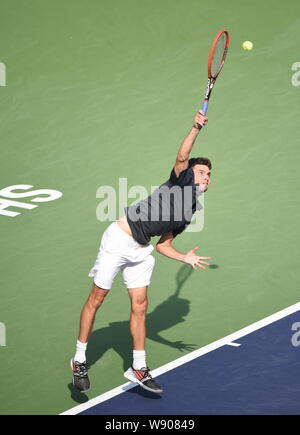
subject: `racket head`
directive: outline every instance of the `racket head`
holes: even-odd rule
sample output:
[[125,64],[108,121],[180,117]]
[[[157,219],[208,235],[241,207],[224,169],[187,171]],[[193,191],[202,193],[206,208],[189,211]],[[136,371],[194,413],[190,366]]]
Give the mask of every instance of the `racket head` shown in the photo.
[[219,74],[223,66],[226,56],[228,50],[229,42],[229,33],[225,30],[220,30],[216,36],[213,41],[209,55],[208,62],[208,77],[215,80]]

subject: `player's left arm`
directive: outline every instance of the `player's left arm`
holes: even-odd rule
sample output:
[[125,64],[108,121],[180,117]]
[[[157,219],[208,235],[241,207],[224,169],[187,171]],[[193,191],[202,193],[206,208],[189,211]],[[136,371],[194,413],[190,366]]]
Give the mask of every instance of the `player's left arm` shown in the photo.
[[183,141],[178,151],[174,168],[177,178],[180,173],[188,167],[188,162],[190,154],[196,139],[198,136],[200,130],[197,128],[197,124],[204,126],[208,122],[208,118],[203,115],[201,111],[199,111],[194,118],[194,122],[193,126],[188,134]]
[[163,255],[164,255],[172,259],[180,261],[184,263],[190,264],[197,271],[197,266],[203,269],[207,269],[204,267],[209,265],[205,260],[210,260],[212,257],[205,257],[196,255],[195,252],[198,248],[198,247],[191,250],[185,254],[182,253],[176,250],[172,244],[174,237],[171,231],[167,233],[163,234],[159,240],[156,245],[156,251]]

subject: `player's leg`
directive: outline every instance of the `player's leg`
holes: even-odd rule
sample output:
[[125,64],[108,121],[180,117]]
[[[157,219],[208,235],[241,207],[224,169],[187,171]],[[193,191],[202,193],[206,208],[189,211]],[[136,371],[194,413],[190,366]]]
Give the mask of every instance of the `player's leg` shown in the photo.
[[78,340],[82,343],[86,343],[90,335],[94,324],[96,313],[102,304],[109,291],[110,290],[100,288],[94,283],[91,291],[86,302],[83,307],[81,312],[80,323],[80,328]]
[[146,314],[148,305],[147,292],[148,286],[150,283],[153,270],[154,269],[155,259],[152,255],[149,255],[139,262],[129,262],[122,268],[122,272],[124,283],[127,288],[131,303],[130,322],[130,331],[132,339],[133,350],[138,351],[145,351],[146,323]]
[[128,289],[128,293],[130,298],[131,303],[130,322],[130,330],[132,341],[133,350],[140,351],[144,351],[145,347],[146,329],[146,316],[148,305],[147,290],[148,286],[144,286],[144,287]]
[[97,311],[102,304],[109,291],[99,287],[94,283],[91,291],[86,302],[83,307],[82,311],[81,311],[79,336],[76,345],[76,352],[74,357],[71,361],[71,366],[73,373],[73,386],[82,393],[89,391],[90,387],[90,383],[87,371],[89,370],[86,361],[86,351],[88,343],[88,339],[91,333]]
[[88,344],[88,340],[92,330],[97,310],[99,309],[111,288],[115,277],[121,267],[122,263],[120,257],[102,251],[98,257],[93,269],[94,284],[86,302],[84,305],[81,313],[79,337],[76,344],[76,352],[74,357],[71,361],[71,365],[73,373],[73,384],[75,388],[82,392],[87,392],[90,388],[90,383],[87,372],[88,368],[86,360],[86,352]]
[[125,285],[127,286],[131,304],[130,321],[130,331],[132,339],[133,353],[133,365],[123,374],[127,379],[138,383],[144,388],[149,391],[157,393],[161,393],[162,389],[151,377],[146,361],[145,343],[146,335],[146,317],[148,305],[147,291],[150,281],[155,261],[154,257],[150,255],[140,262],[129,264],[122,271]]

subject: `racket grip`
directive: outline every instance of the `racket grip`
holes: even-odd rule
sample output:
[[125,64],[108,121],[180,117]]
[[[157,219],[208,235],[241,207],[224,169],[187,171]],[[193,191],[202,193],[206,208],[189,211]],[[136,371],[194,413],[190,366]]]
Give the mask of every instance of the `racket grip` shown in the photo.
[[[203,115],[206,115],[208,108],[208,102],[206,99],[203,103],[201,111],[202,111]],[[203,127],[199,124],[197,124],[199,130],[203,129],[201,128]]]
[[208,108],[208,103],[210,103],[206,100],[203,102],[202,109],[201,109],[204,115],[206,115]]

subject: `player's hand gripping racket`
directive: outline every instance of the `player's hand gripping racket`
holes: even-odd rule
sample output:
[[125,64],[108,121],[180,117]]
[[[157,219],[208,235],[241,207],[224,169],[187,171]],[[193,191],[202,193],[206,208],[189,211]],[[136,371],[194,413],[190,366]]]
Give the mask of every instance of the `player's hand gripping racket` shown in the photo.
[[[202,107],[202,114],[206,115],[208,107],[210,96],[216,80],[224,64],[226,55],[228,50],[229,42],[229,33],[225,30],[220,30],[216,36],[213,41],[209,55],[208,62],[208,82],[207,89]],[[199,124],[196,124],[200,130],[203,127]]]

